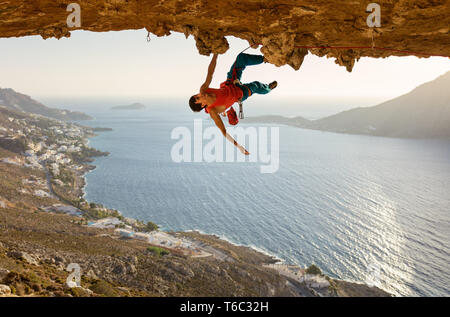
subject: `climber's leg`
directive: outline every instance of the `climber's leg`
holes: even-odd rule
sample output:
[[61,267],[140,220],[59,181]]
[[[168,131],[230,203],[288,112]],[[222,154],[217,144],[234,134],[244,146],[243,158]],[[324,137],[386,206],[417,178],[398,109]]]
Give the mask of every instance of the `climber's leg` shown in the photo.
[[260,64],[264,62],[264,56],[260,55],[253,55],[249,54],[241,53],[237,56],[235,63],[232,66],[230,70],[227,75],[227,79],[232,79],[230,80],[238,79],[240,80],[243,72],[246,67],[247,66],[256,65]]
[[256,93],[257,94],[265,94],[269,93],[272,89],[270,88],[269,84],[265,84],[258,81],[255,81],[247,84],[244,84],[251,89],[252,94]]
[[[247,86],[242,88],[244,93],[242,100],[243,101],[247,99],[250,95],[257,94],[266,94],[268,93],[276,87],[276,82],[274,82],[270,84],[265,84],[258,81],[254,81],[254,82],[243,84],[243,86]],[[248,93],[248,89],[250,90],[251,94]]]

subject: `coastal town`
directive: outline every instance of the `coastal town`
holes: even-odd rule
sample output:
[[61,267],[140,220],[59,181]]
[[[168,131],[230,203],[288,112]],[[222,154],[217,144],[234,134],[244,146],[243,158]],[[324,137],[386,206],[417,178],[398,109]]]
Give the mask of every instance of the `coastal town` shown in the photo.
[[[30,141],[25,145],[28,149],[24,152],[26,159],[24,162],[17,158],[5,158],[1,160],[6,163],[24,165],[22,166],[44,170],[46,164],[48,164],[54,176],[59,176],[60,165],[75,170],[82,170],[82,166],[73,163],[72,159],[66,154],[73,153],[82,153],[82,148],[86,146],[79,140],[85,136],[85,134],[81,127],[71,124],[61,122],[59,125],[49,127],[45,132],[53,132],[55,139],[55,143],[48,144],[50,140],[50,136],[45,134],[42,128],[32,122],[29,124],[28,120],[8,117],[8,121],[18,128],[10,128],[0,127],[0,137],[2,143],[11,142],[20,142],[20,138],[25,138]],[[64,136],[64,138],[58,138],[58,136]]]
[[92,157],[109,154],[98,151],[87,146],[87,138],[94,135],[93,130],[74,123],[65,122],[34,114],[26,114],[18,112],[14,112],[2,107],[0,110],[5,114],[0,127],[0,146],[16,155],[2,158],[0,162],[42,171],[46,174],[47,189],[39,191],[40,195],[48,197],[56,196],[54,192],[58,188],[64,200],[72,201],[80,196],[83,182],[82,177],[85,172],[94,167],[86,163],[92,162]]
[[[0,162],[42,171],[46,174],[46,180],[33,177],[23,179],[23,184],[33,185],[36,189],[30,194],[44,198],[51,198],[61,201],[48,206],[40,206],[41,211],[63,213],[83,218],[85,225],[95,228],[115,230],[112,237],[145,241],[153,245],[194,257],[202,257],[215,256],[221,258],[225,257],[217,251],[208,252],[198,243],[175,237],[167,233],[158,231],[156,225],[142,222],[122,216],[119,211],[109,209],[94,203],[89,203],[82,198],[84,182],[83,175],[94,167],[89,165],[93,156],[108,155],[87,146],[87,139],[95,135],[93,129],[73,123],[50,119],[39,115],[31,114],[27,117],[19,118],[11,116],[7,117],[8,127],[0,126],[0,143],[13,148],[15,143],[23,155],[1,158]],[[23,194],[28,194],[27,190],[22,188],[18,191]],[[0,199],[1,203],[7,205],[5,201]]]

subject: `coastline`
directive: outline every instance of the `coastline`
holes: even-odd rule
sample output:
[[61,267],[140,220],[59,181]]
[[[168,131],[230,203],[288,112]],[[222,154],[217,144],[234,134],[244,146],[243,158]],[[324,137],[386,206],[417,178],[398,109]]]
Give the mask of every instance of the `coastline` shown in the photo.
[[[23,165],[24,158],[11,165],[8,160],[0,164],[6,177],[11,180],[9,186],[13,192],[17,191],[15,183],[23,183],[22,178],[35,180],[28,185],[30,196],[14,195],[15,200],[6,194],[6,203],[0,207],[0,269],[9,274],[6,279],[0,278],[0,282],[6,285],[13,296],[184,296],[255,297],[292,296],[390,296],[381,290],[334,280],[316,270],[311,274],[297,266],[288,266],[272,255],[254,246],[246,246],[230,241],[227,237],[190,230],[181,232],[164,232],[151,222],[145,223],[124,217],[120,212],[80,198],[88,193],[86,176],[95,166],[95,157],[109,154],[86,146],[90,129],[77,132],[77,138],[70,139],[63,132],[57,141],[63,144],[70,141],[81,144],[75,154],[68,154],[73,160],[73,164],[61,164],[56,174],[52,165],[51,171],[46,173],[48,167],[42,153],[38,153],[40,165],[33,169]],[[66,286],[67,268],[70,263],[77,263],[83,270],[82,287],[74,289]],[[33,192],[40,186],[50,193],[55,192],[55,198],[33,198]],[[53,122],[51,127],[61,125],[60,130],[70,132],[74,127]],[[39,137],[47,136],[48,130],[39,130]],[[30,283],[29,274],[40,277]],[[45,149],[54,145],[52,141],[45,145]],[[5,157],[12,157],[10,152],[5,152]]]
[[[271,268],[279,274],[286,277],[283,273],[286,267],[297,272],[303,272],[303,276],[301,280],[293,281],[299,283],[307,283],[306,277],[312,280],[308,284],[314,296],[321,296],[320,291],[323,287],[323,283],[327,283],[329,288],[331,283],[340,283],[350,288],[355,287],[367,288],[368,286],[362,281],[356,281],[341,279],[333,279],[321,273],[320,274],[324,279],[317,281],[314,276],[305,274],[308,268],[304,268],[297,264],[289,264],[283,259],[278,256],[267,251],[260,247],[252,245],[247,245],[234,242],[225,236],[212,233],[207,233],[200,229],[189,229],[175,232],[170,230],[165,230],[157,229],[158,232],[176,236],[179,235],[197,234],[202,238],[206,240],[213,239],[217,239],[234,247],[244,250],[249,250],[257,254],[266,259],[262,265],[267,268]],[[88,173],[94,170],[96,166],[94,165],[94,168],[89,170],[82,176],[85,184],[82,189],[83,199],[87,194],[87,177]],[[374,289],[374,293],[378,292],[378,291],[386,296],[394,296],[381,288],[375,287]],[[135,221],[139,221],[139,220],[127,217],[127,219],[132,219]],[[123,216],[126,217],[121,211],[117,211]],[[318,287],[318,289],[314,289],[313,285]],[[96,163],[94,158],[92,165]],[[194,238],[191,242],[195,242]],[[312,262],[311,266],[315,266]],[[211,247],[215,247],[212,244]],[[94,137],[95,135],[88,138]]]
[[234,242],[223,235],[220,236],[214,233],[207,233],[200,229],[188,229],[181,232],[185,232],[187,233],[192,232],[196,233],[196,232],[202,235],[216,238],[228,243],[234,246],[248,248],[260,253],[271,258],[272,258],[277,261],[275,264],[285,264],[286,261],[278,256],[267,251],[259,247],[251,245],[239,244],[241,243]]
[[[186,233],[193,232],[197,232],[202,235],[217,238],[234,246],[239,247],[248,248],[263,255],[271,258],[275,260],[277,264],[286,264],[286,261],[275,254],[273,254],[268,251],[263,249],[264,248],[252,245],[248,245],[235,242],[223,235],[219,235],[215,233],[209,233],[202,231],[204,230],[194,228],[176,232],[180,232]],[[97,156],[92,163],[93,168],[87,170],[82,176],[84,183],[84,185],[81,189],[82,194],[81,198],[86,198],[87,194],[87,188],[88,184],[87,177],[88,174],[96,169],[96,165]],[[125,215],[121,210],[117,210],[121,215],[129,219],[132,219],[136,221],[140,220],[132,218]],[[90,139],[97,136],[97,134],[91,136],[86,139],[86,145],[90,145]],[[170,230],[164,230],[158,229],[159,231],[164,232],[169,234],[175,231]],[[158,226],[160,229],[160,224],[156,223]],[[112,154],[108,152],[109,153],[106,157]],[[105,131],[97,131],[101,133]],[[297,263],[296,266],[301,267]],[[108,205],[104,207],[109,208]]]

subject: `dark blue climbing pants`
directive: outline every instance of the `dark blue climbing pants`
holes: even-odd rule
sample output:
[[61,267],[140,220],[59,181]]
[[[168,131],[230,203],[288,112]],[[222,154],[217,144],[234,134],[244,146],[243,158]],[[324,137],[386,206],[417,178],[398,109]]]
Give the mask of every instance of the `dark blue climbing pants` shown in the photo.
[[[227,75],[227,80],[233,81],[236,79],[241,79],[243,71],[245,70],[246,66],[257,65],[263,63],[264,59],[263,55],[255,55],[240,53],[237,57],[235,62],[231,68]],[[258,81],[253,82],[244,84],[243,85],[237,84],[243,91],[243,96],[242,101],[244,101],[252,94],[268,94],[271,90],[269,86]],[[250,95],[249,88],[251,92]]]

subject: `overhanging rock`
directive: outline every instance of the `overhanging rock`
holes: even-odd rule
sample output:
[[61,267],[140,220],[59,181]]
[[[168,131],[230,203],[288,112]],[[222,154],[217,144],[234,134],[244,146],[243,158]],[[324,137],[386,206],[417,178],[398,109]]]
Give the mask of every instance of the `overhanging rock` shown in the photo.
[[[380,9],[366,11],[371,1],[281,0],[144,0],[31,0],[2,0],[0,4],[0,37],[17,37],[40,34],[44,39],[51,37],[69,37],[71,30],[79,29],[100,32],[146,28],[150,32],[158,36],[166,36],[175,31],[194,36],[200,54],[224,53],[230,48],[225,36],[232,36],[263,45],[261,50],[270,63],[279,66],[287,64],[298,70],[308,52],[316,55],[336,58],[336,62],[351,71],[356,61],[363,56],[378,57],[415,55],[421,57],[432,55],[450,56],[450,0],[386,0],[374,2]],[[72,2],[80,5],[81,27],[68,27],[67,18],[72,12],[67,12],[67,7]],[[368,25],[368,16],[372,23],[379,17],[379,25]]]

